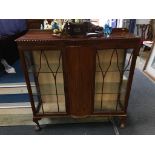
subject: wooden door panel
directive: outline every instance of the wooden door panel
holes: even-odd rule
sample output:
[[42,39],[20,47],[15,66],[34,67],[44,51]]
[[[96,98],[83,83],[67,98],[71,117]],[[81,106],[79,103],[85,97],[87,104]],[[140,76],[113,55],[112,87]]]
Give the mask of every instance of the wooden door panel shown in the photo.
[[86,116],[91,114],[92,113],[93,103],[94,80],[95,64],[95,53],[94,49],[90,47],[71,46],[66,48],[64,56],[65,61],[64,65],[67,85],[69,105],[69,111],[72,116]]

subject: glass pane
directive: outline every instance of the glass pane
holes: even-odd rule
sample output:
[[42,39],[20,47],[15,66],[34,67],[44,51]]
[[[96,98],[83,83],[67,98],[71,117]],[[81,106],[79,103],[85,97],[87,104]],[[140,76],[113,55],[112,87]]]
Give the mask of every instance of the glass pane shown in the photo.
[[62,56],[61,51],[55,50],[51,50],[53,51],[37,51],[25,52],[25,58],[28,69],[32,92],[35,104],[36,104],[36,108],[40,107],[39,113],[61,112],[66,112],[65,105],[64,84],[63,76],[62,63]]
[[[59,112],[57,111],[61,112],[65,112],[66,110],[65,103],[64,105],[65,101],[65,95],[57,95],[59,96],[53,95],[43,95],[42,97],[41,95],[42,101],[42,107],[39,112],[40,113],[44,113]],[[58,103],[57,101],[58,98]]]
[[124,110],[124,104],[128,79],[129,75],[130,67],[132,59],[132,54],[133,50],[117,49],[107,49],[105,50],[98,50],[96,56],[96,64],[95,83],[95,87],[94,108],[94,112],[103,112],[120,111]]

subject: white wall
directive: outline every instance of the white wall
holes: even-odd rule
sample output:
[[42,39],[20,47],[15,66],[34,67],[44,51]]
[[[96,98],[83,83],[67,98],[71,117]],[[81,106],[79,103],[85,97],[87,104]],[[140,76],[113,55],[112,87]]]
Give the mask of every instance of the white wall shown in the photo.
[[136,19],[136,24],[149,24],[150,23],[150,19]]

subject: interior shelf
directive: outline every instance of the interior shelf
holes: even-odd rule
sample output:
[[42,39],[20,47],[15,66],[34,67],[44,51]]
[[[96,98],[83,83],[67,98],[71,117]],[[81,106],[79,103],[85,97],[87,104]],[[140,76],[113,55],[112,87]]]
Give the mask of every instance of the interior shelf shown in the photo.
[[[97,62],[96,66],[96,72],[100,72],[102,70],[99,68],[101,67],[103,72],[105,72],[109,65],[109,62],[100,62],[100,66],[99,65]],[[119,63],[117,66],[117,62],[112,62],[110,68],[109,66],[108,72],[111,71],[119,71],[119,69],[121,69],[123,67],[123,63]],[[118,68],[118,67],[119,67],[120,68]]]
[[[48,66],[45,64],[41,64],[41,67],[40,65],[36,65],[36,63],[34,67],[34,65],[29,66],[28,72],[30,73],[34,72],[32,73],[39,73],[37,72],[44,73],[52,73]],[[59,66],[58,72],[57,69],[59,65],[59,64],[57,64],[53,63],[55,64],[51,63],[49,64],[51,69],[52,69],[53,73],[56,73],[56,70],[58,73],[63,73],[62,66],[62,64],[60,64],[60,68]]]
[[[120,83],[110,82],[105,82],[103,86],[103,93],[102,90],[102,83],[100,82],[96,82],[95,87],[95,93],[98,94],[103,94],[101,93],[106,94],[112,94],[125,93],[126,92],[126,88],[127,82],[125,79],[122,83],[121,88],[120,87]],[[120,93],[119,91],[120,89]]]
[[[110,110],[114,110],[115,112],[117,106],[117,110],[121,111],[119,110],[121,110],[119,103],[123,103],[124,105],[124,102],[125,94],[121,94],[120,96],[120,100],[118,100],[118,95],[116,94],[103,94],[102,99],[103,99],[101,104],[101,95],[99,94],[95,94],[95,99],[94,110],[95,112],[98,111]],[[102,108],[101,106],[102,103]]]
[[[42,84],[38,87],[40,87],[40,95],[48,95],[46,94],[51,95],[55,95],[53,94],[57,95],[56,94],[55,84],[51,84],[53,83],[49,84]],[[57,85],[57,90],[58,94],[64,94],[64,84],[62,83],[60,84],[59,82]]]
[[[39,114],[46,113],[58,112],[58,107],[56,101],[55,103],[47,102],[42,102],[42,104],[39,111]],[[63,103],[59,102],[59,112],[66,112],[66,108],[64,103],[62,102]]]

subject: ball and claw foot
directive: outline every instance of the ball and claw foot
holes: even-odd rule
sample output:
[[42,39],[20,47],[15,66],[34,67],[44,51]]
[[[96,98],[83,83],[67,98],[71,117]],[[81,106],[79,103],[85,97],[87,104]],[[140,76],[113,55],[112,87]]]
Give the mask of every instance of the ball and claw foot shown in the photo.
[[36,122],[35,131],[40,131],[41,129],[41,127],[38,121],[39,120],[34,120],[35,124]]
[[120,117],[120,128],[125,128],[126,122],[126,117]]
[[125,124],[123,123],[121,123],[120,126],[120,128],[125,128]]
[[35,127],[35,131],[40,131],[41,129],[40,125],[38,126],[37,124]]

